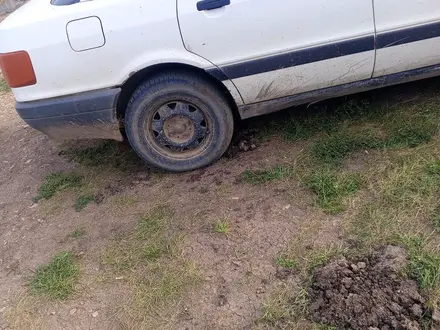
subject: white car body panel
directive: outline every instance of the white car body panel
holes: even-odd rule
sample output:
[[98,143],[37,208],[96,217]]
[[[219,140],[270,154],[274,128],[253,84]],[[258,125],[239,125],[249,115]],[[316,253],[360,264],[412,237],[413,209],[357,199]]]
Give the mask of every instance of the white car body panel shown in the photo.
[[[440,2],[437,0],[374,0],[376,31],[379,37],[381,34],[400,31],[405,31],[402,35],[401,39],[410,38],[412,33],[412,29],[425,26],[428,33],[434,29],[440,30],[440,25],[436,26],[431,25],[440,22]],[[394,44],[397,42],[404,42],[409,40],[403,40],[397,39],[388,47],[377,49],[376,54],[376,63],[374,77],[376,77],[433,65],[440,63],[440,38],[437,37],[403,44]],[[418,34],[426,32],[422,30]]]
[[321,61],[280,70],[266,72],[256,75],[233,79],[233,81],[240,91],[246,104],[251,103],[279,98],[289,95],[302,93],[335,85],[339,85],[352,82],[352,81],[365,79],[370,77],[373,69],[374,57],[371,57],[372,52],[365,52],[350,56],[340,57],[334,59]]
[[374,0],[375,16],[376,29],[378,33],[386,31],[424,24],[430,22],[439,21],[440,17],[440,4],[438,0]]
[[[159,63],[180,63],[202,68],[213,66],[210,62],[186,50],[183,46],[176,17],[175,0],[161,0],[159,6],[156,0],[98,0],[83,2],[68,6],[51,6],[48,0],[32,0],[6,19],[0,26],[0,53],[26,50],[30,55],[37,78],[37,85],[12,89],[17,101],[31,101],[95,90],[121,85],[134,73],[140,70]],[[101,20],[106,41],[105,46],[81,52],[75,52],[70,48],[66,33],[66,26],[69,21],[96,15]]]
[[[371,0],[340,0],[336,1],[320,0],[308,1],[268,0],[233,0],[228,6],[208,11],[197,11],[194,0],[178,0],[178,16],[184,42],[188,50],[207,59],[219,67],[226,65],[260,59],[276,54],[307,49],[313,52],[315,47],[358,37],[373,36],[374,32],[373,8]],[[279,69],[243,77],[231,78],[243,97],[245,103],[252,103],[368,78],[372,75],[374,63],[374,41],[372,37],[370,50],[350,56],[344,56],[286,68],[284,63],[280,62]]]
[[434,38],[432,39],[419,41],[411,43],[385,48],[377,50],[377,59],[374,73],[374,77],[379,77],[422,67],[426,67],[440,63],[440,38]]

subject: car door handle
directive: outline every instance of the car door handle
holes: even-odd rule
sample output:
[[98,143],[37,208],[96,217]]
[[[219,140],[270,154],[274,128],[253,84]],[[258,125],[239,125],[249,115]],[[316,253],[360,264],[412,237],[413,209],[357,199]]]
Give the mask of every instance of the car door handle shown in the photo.
[[197,3],[197,10],[199,11],[210,10],[223,7],[229,5],[230,5],[230,0],[203,0],[198,2]]

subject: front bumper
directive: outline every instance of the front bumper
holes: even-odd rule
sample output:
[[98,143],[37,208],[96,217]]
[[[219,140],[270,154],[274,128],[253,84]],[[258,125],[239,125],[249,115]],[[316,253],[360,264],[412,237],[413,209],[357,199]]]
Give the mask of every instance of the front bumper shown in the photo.
[[97,138],[122,140],[122,136],[119,129],[119,122],[116,115],[116,107],[121,88],[113,88],[48,99],[28,102],[16,102],[16,109],[21,118],[31,127],[44,133],[50,137],[57,140],[86,139]]

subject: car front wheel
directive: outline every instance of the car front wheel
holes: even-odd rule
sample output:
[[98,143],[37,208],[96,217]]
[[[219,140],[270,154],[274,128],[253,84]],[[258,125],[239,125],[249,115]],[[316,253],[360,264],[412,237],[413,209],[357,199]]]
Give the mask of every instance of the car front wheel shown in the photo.
[[211,81],[195,74],[182,71],[183,72],[165,73],[152,77],[140,85],[134,93],[129,102],[125,117],[125,126],[127,137],[131,145],[138,155],[151,165],[168,171],[177,172],[190,171],[210,164],[220,158],[230,144],[233,132],[233,118],[231,110],[225,97]]

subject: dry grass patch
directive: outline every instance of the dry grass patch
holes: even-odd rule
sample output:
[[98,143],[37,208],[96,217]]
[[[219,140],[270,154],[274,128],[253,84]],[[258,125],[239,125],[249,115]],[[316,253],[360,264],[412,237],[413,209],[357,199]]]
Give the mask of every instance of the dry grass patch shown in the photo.
[[106,250],[103,258],[103,262],[115,277],[125,277],[131,297],[129,306],[118,306],[117,318],[126,326],[136,323],[138,328],[147,329],[156,329],[173,320],[171,316],[180,312],[178,307],[185,292],[197,285],[201,281],[200,272],[195,263],[187,259],[180,247],[182,236],[176,232],[172,222],[174,214],[168,206],[158,206],[149,213],[141,218],[133,232],[115,239]]
[[315,329],[314,324],[304,319],[307,307],[307,290],[294,284],[288,283],[283,283],[278,287],[267,297],[263,303],[263,315],[256,323],[256,329],[306,329]]
[[273,181],[278,181],[287,179],[293,176],[294,173],[292,167],[287,165],[278,165],[268,169],[247,170],[242,173],[242,179],[247,183],[253,184],[255,185],[260,184],[264,184]]
[[44,330],[48,328],[47,322],[45,322],[44,317],[40,310],[41,304],[40,299],[23,292],[17,298],[17,302],[13,306],[6,309],[4,313],[5,320],[8,322],[9,328],[6,329],[19,329],[40,330]]

